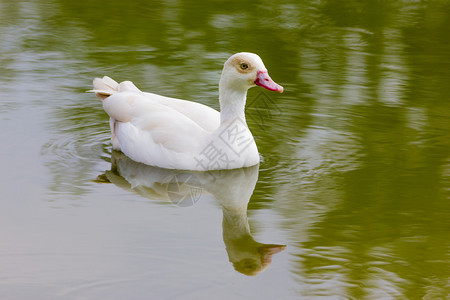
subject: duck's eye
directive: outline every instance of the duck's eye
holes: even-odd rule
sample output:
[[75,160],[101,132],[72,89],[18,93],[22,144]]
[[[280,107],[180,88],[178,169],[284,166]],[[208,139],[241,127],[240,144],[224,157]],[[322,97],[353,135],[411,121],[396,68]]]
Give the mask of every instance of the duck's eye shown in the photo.
[[246,63],[241,63],[240,66],[241,69],[244,70],[248,69],[248,64]]

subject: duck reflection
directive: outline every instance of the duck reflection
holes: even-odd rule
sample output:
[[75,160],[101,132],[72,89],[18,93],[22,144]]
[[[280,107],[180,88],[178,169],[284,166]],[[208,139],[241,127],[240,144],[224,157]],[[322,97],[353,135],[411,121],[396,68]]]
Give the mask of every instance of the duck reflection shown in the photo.
[[258,177],[258,166],[231,170],[197,172],[162,169],[135,162],[124,155],[120,152],[114,151],[111,156],[111,169],[98,177],[96,182],[112,183],[126,190],[133,192],[150,199],[174,204],[180,206],[189,206],[200,200],[204,194],[212,194],[221,204],[223,212],[223,238],[230,261],[238,272],[251,276],[256,275],[267,268],[270,264],[273,255],[285,249],[286,245],[265,244],[255,241],[251,234],[247,216],[247,206],[256,184]]

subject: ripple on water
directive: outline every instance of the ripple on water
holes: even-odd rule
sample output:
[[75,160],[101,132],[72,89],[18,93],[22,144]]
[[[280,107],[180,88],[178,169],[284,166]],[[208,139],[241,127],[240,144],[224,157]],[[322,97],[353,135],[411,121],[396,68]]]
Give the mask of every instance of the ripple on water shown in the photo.
[[41,155],[44,157],[46,166],[50,172],[53,179],[50,184],[49,188],[52,194],[62,194],[81,195],[85,193],[93,180],[97,177],[98,173],[103,171],[107,166],[105,162],[109,165],[111,149],[109,138],[110,136],[109,129],[98,130],[98,125],[84,125],[79,128],[74,128],[66,129],[60,132],[53,138],[43,145],[41,149]]
[[84,132],[62,133],[49,141],[42,146],[42,155],[50,157],[53,160],[64,162],[69,164],[73,162],[98,158],[100,156],[103,158],[109,157],[111,152],[110,147],[110,135],[109,130],[104,130],[95,132],[91,132],[84,130]]

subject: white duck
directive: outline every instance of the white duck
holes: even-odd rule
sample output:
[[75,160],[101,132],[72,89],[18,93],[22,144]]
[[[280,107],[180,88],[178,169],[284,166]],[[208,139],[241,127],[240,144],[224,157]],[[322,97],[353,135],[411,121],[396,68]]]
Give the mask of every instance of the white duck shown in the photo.
[[125,81],[119,84],[107,76],[94,79],[94,92],[103,102],[103,108],[110,117],[113,148],[121,151],[133,160],[149,165],[172,169],[197,170],[201,171],[240,168],[258,164],[260,157],[252,135],[245,121],[245,108],[247,89],[257,85],[273,91],[283,92],[283,87],[275,83],[269,76],[263,62],[257,54],[243,52],[232,55],[225,63],[219,84],[220,113],[209,107],[198,103],[142,92],[130,81]]

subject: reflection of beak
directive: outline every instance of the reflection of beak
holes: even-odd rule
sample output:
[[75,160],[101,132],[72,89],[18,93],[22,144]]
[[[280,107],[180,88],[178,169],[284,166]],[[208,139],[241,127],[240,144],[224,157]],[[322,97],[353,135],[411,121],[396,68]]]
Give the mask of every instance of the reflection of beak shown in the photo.
[[270,77],[267,72],[268,71],[258,71],[257,76],[254,82],[257,85],[265,88],[272,91],[277,91],[281,93],[284,91],[284,88],[280,85],[274,82]]
[[282,251],[286,248],[286,245],[262,245],[258,250],[261,255],[261,260],[264,266],[265,265],[266,266],[270,264],[272,260],[272,255],[273,255]]

